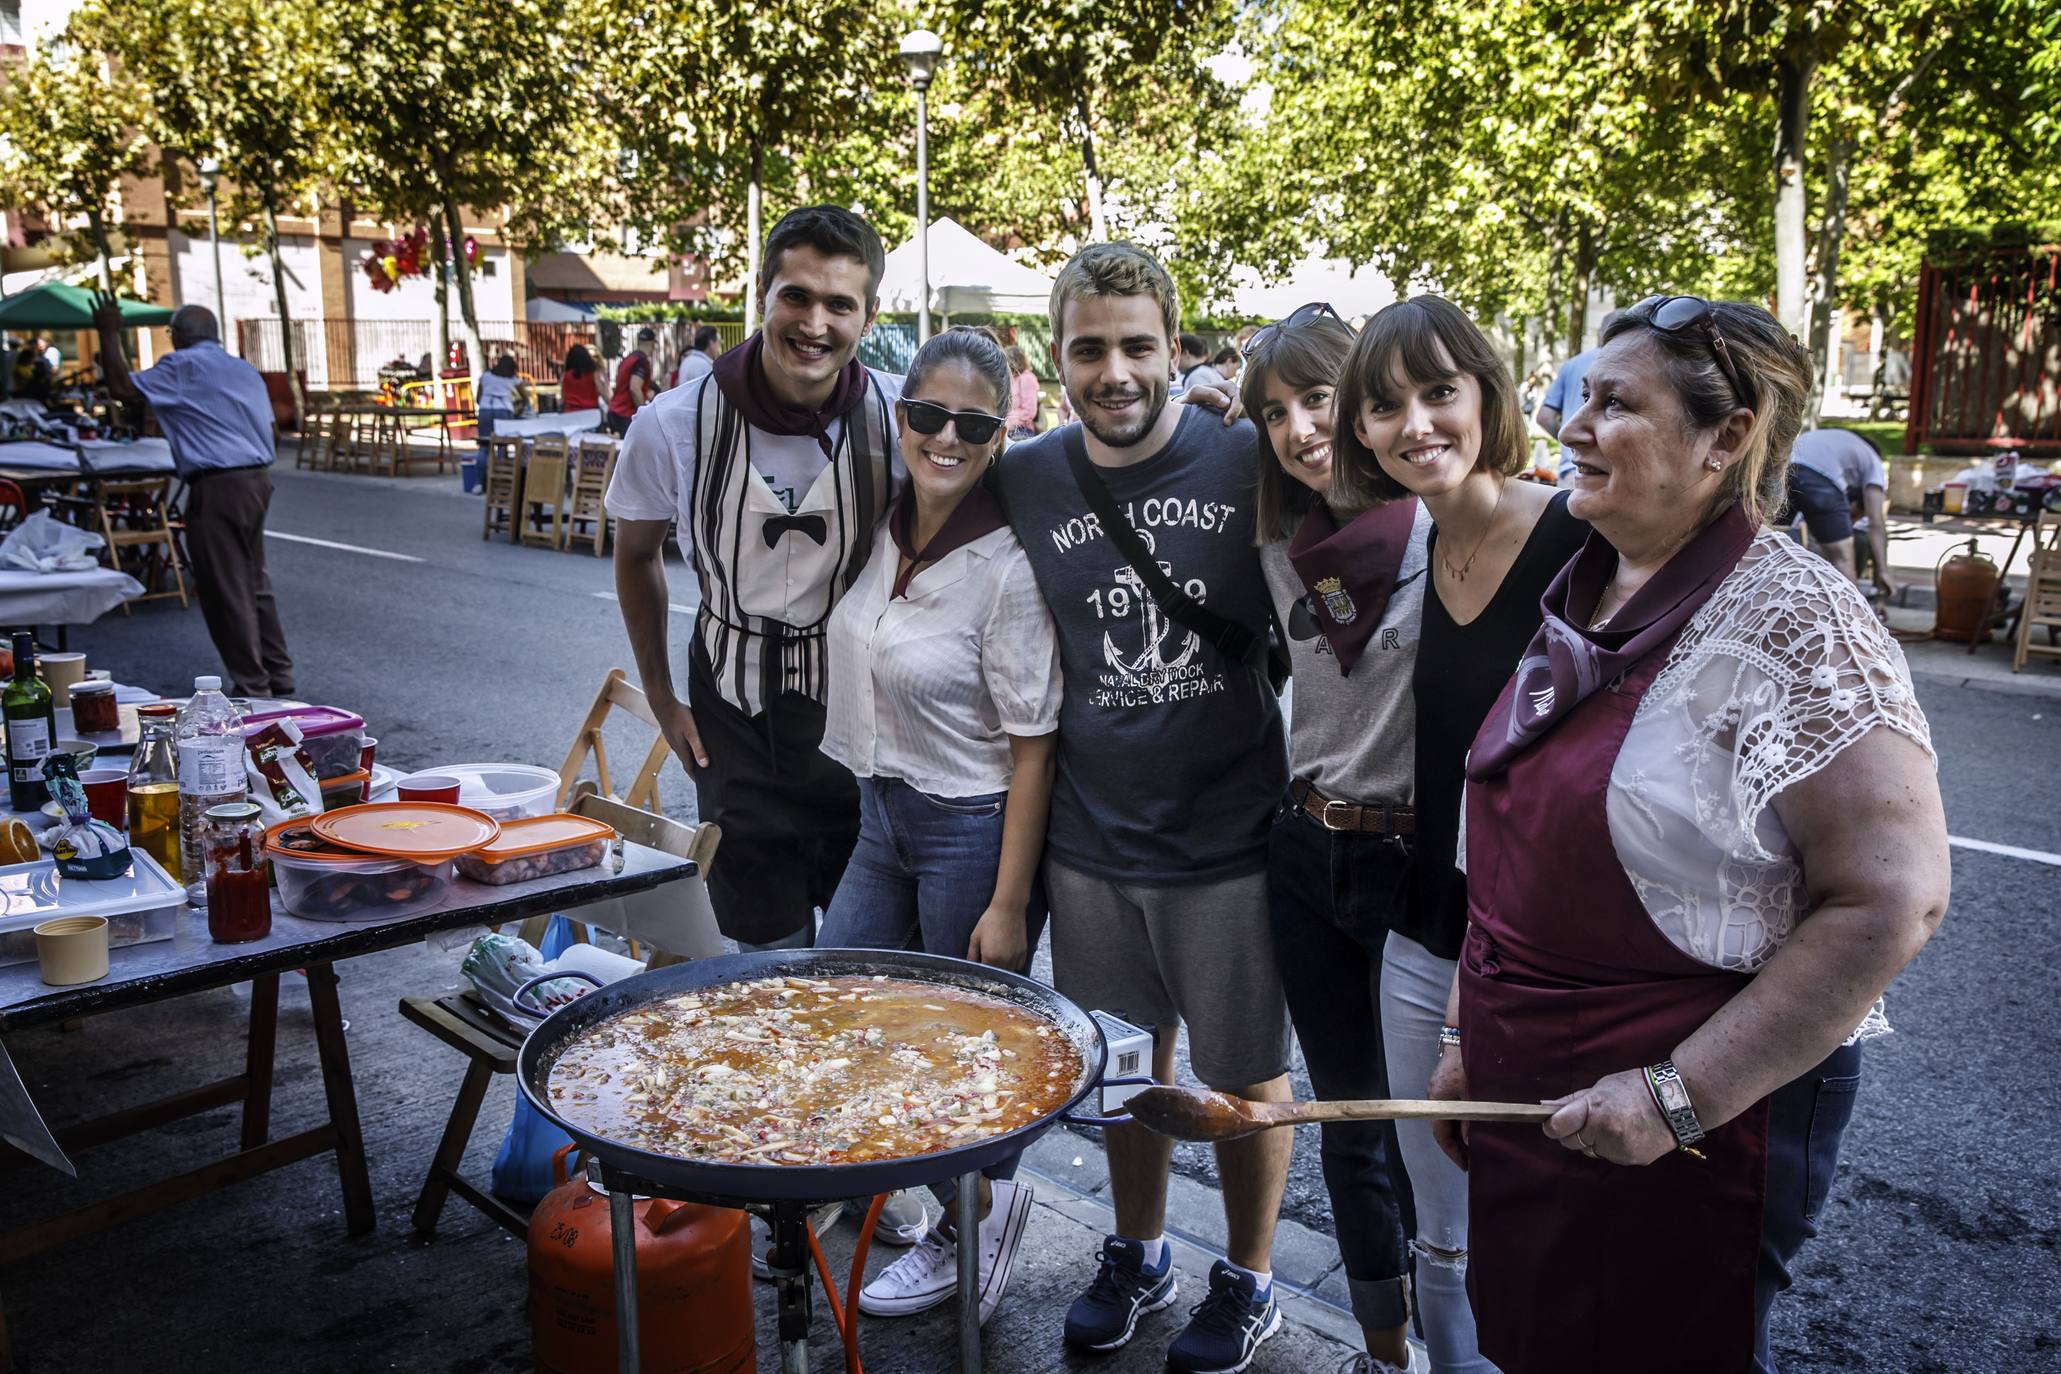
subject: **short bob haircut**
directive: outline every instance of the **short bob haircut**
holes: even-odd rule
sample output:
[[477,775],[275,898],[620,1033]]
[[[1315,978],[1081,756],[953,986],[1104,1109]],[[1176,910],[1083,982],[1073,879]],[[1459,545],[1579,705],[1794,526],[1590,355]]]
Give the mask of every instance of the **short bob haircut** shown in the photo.
[[1665,379],[1681,403],[1686,421],[1695,433],[1713,430],[1740,406],[1752,411],[1754,420],[1734,462],[1727,464],[1720,485],[1719,506],[1738,500],[1755,523],[1786,503],[1790,451],[1801,428],[1813,370],[1810,356],[1766,309],[1750,303],[1711,301],[1712,317],[1748,395],[1739,395],[1717,364],[1707,332],[1697,327],[1665,331],[1650,324],[1651,309],[1622,311],[1605,325],[1601,341],[1606,344],[1635,331],[1648,335],[1662,352]]
[[[1355,340],[1350,328],[1327,315],[1282,332],[1246,365],[1239,387],[1244,412],[1256,427],[1258,467],[1255,512],[1255,542],[1262,545],[1291,537],[1304,514],[1316,503],[1316,494],[1285,471],[1276,452],[1264,417],[1268,385],[1277,378],[1299,393],[1337,385]],[[1350,424],[1338,407],[1334,390],[1333,427],[1334,456],[1343,428]]]
[[1393,303],[1376,314],[1361,331],[1346,362],[1335,403],[1337,418],[1334,439],[1333,494],[1342,504],[1370,505],[1410,494],[1407,488],[1386,473],[1357,433],[1357,420],[1367,403],[1388,397],[1396,372],[1419,386],[1464,373],[1475,378],[1481,394],[1481,449],[1476,468],[1514,477],[1528,466],[1529,451],[1523,414],[1509,369],[1468,315],[1441,297],[1425,295]]
[[1077,252],[1060,271],[1050,295],[1049,309],[1054,347],[1063,351],[1066,332],[1064,309],[1068,303],[1107,296],[1150,295],[1160,307],[1166,339],[1171,347],[1178,333],[1178,297],[1174,283],[1164,267],[1152,255],[1126,241],[1093,244]]
[[819,204],[790,211],[775,225],[766,240],[761,260],[761,282],[769,286],[778,274],[785,250],[806,245],[825,257],[851,257],[863,263],[867,271],[866,305],[870,308],[877,302],[877,289],[884,273],[885,253],[876,231],[866,222],[842,207]]

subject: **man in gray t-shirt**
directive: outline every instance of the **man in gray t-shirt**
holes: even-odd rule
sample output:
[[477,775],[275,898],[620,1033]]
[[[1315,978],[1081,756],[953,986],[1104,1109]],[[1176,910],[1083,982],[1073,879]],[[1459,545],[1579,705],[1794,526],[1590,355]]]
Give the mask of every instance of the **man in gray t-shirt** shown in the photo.
[[[1286,1100],[1287,1017],[1268,927],[1265,865],[1269,824],[1286,782],[1279,709],[1262,676],[1166,613],[1094,514],[1068,457],[1079,455],[1176,588],[1263,639],[1269,620],[1254,540],[1255,435],[1247,422],[1228,427],[1207,411],[1167,405],[1175,360],[1175,289],[1159,263],[1129,244],[1097,244],[1076,255],[1054,283],[1052,355],[1079,422],[1014,446],[996,468],[1005,505],[1059,631],[1064,693],[1045,867],[1055,984],[1069,998],[1154,1031],[1154,1077],[1171,1083],[1176,1036],[1185,1023],[1193,1072],[1208,1086],[1255,1100]],[[1286,1132],[1267,1132],[1216,1146],[1228,1224],[1227,1261],[1212,1267],[1208,1295],[1166,1353],[1169,1368],[1179,1372],[1240,1368],[1281,1322],[1271,1283],[1270,1246],[1287,1168]],[[1128,1342],[1141,1316],[1170,1306],[1176,1288],[1162,1225],[1171,1143],[1132,1125],[1106,1132],[1116,1229],[1102,1246],[1102,1273],[1066,1314],[1065,1341],[1075,1348],[1106,1353]]]
[[[1886,596],[1893,596],[1898,588],[1888,571],[1886,539],[1886,468],[1880,452],[1866,437],[1849,429],[1823,427],[1799,434],[1790,453],[1791,518],[1802,516],[1816,550],[1849,577],[1859,582],[1854,534],[1864,531],[1872,558],[1872,582]],[[1853,520],[1850,507],[1858,503],[1866,513],[1862,520]]]

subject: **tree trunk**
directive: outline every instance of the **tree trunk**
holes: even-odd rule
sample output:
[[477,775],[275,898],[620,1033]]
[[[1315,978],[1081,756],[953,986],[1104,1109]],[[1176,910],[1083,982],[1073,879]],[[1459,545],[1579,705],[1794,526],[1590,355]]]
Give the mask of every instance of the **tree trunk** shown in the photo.
[[1593,226],[1585,224],[1578,230],[1575,248],[1573,298],[1570,308],[1568,357],[1571,357],[1585,349],[1588,324],[1588,305],[1597,264],[1597,251]]
[[286,288],[273,193],[268,187],[261,198],[268,256],[281,328],[282,359],[293,410],[295,432],[298,436],[304,432],[306,405],[300,370],[296,365],[294,332]]
[[99,289],[105,293],[112,293],[112,283],[110,261],[111,256],[104,223],[100,210],[96,208],[88,210],[89,233],[96,251]]
[[763,154],[760,142],[753,138],[749,153],[749,179],[747,191],[747,266],[745,292],[744,331],[747,338],[758,329],[762,286],[759,280],[763,266],[760,260],[761,238]]
[[1833,350],[1830,342],[1839,317],[1837,293],[1839,263],[1845,231],[1853,140],[1844,134],[1834,139],[1827,151],[1825,199],[1818,238],[1816,270],[1812,283],[1808,344],[1813,362],[1813,386],[1806,405],[1804,423],[1807,430],[1817,426],[1824,398],[1834,382],[1830,374]]
[[1805,162],[1811,87],[1817,60],[1815,48],[1800,43],[1778,60],[1778,126],[1774,160],[1774,220],[1777,272],[1777,317],[1786,330],[1801,339],[1806,329],[1806,260],[1807,218]]
[[[434,214],[429,217],[433,268],[433,292],[436,308],[435,347],[429,381],[438,382],[444,369],[450,366],[449,268],[448,263],[450,247],[440,216]],[[442,386],[438,385],[433,392],[438,405],[445,404]]]
[[1085,189],[1090,219],[1090,238],[1092,242],[1106,242],[1109,236],[1103,198],[1103,186],[1097,162],[1089,106],[1084,93],[1078,98],[1076,110],[1080,125],[1080,141]]
[[472,290],[470,270],[463,248],[464,238],[458,204],[455,196],[446,190],[442,200],[468,356],[467,369],[469,376],[475,379],[488,368],[483,340],[479,330]]

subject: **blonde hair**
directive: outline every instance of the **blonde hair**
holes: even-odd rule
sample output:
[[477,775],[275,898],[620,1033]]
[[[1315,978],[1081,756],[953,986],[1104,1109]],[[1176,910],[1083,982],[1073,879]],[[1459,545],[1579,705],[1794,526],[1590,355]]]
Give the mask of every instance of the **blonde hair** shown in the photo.
[[1663,355],[1665,377],[1677,395],[1689,425],[1701,433],[1716,428],[1737,408],[1749,409],[1754,418],[1735,461],[1726,465],[1720,484],[1719,504],[1737,500],[1755,522],[1786,503],[1790,452],[1802,425],[1813,369],[1810,355],[1765,308],[1744,302],[1713,301],[1706,304],[1747,395],[1736,389],[1718,365],[1708,331],[1698,328],[1661,329],[1651,324],[1650,314],[1628,309],[1606,324],[1601,341],[1607,343],[1637,328],[1648,333]]
[[1077,252],[1060,271],[1051,293],[1049,307],[1054,342],[1063,346],[1065,335],[1064,307],[1071,302],[1101,297],[1149,295],[1159,304],[1169,344],[1178,334],[1178,299],[1175,285],[1166,270],[1152,255],[1126,241],[1093,244]]

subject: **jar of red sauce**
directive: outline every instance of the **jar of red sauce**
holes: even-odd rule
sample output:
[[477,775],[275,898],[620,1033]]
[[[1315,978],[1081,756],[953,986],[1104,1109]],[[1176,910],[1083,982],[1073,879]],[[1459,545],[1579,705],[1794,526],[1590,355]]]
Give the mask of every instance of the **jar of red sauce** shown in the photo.
[[246,802],[214,806],[205,812],[202,838],[210,936],[215,942],[232,943],[260,939],[271,932],[270,866],[263,843],[264,831],[259,806]]

